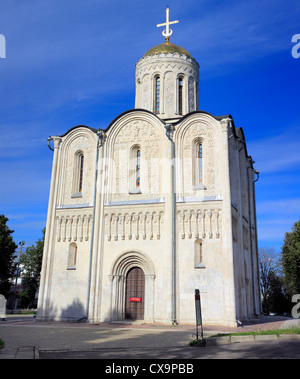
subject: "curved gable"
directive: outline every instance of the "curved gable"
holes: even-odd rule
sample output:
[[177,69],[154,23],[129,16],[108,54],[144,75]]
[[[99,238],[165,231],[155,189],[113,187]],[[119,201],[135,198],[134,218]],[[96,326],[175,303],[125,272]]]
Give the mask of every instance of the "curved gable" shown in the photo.
[[[105,130],[107,137],[107,142],[114,141],[117,134],[119,134],[124,127],[128,130],[124,131],[127,135],[133,132],[133,138],[140,136],[137,128],[140,128],[140,132],[145,136],[151,134],[151,130],[154,129],[159,133],[165,133],[164,128],[164,122],[152,112],[142,109],[134,109],[125,112],[116,117]],[[136,127],[134,133],[132,130],[132,123],[134,123]],[[148,134],[147,130],[143,125],[148,124]]]
[[[116,118],[106,131],[106,151],[105,155],[108,160],[108,192],[106,201],[110,202],[147,199],[151,199],[160,197],[161,189],[161,181],[159,171],[159,161],[165,154],[166,141],[164,123],[156,116],[152,113],[144,110],[137,109],[125,113]],[[135,174],[137,164],[136,159],[136,152],[139,152],[140,176],[141,183],[137,189]]]
[[176,130],[174,134],[174,138],[176,145],[177,168],[180,185],[179,192],[182,197],[212,196],[216,196],[219,187],[217,171],[218,167],[217,161],[221,159],[221,147],[220,145],[222,129],[221,123],[208,113],[204,112],[193,112],[186,116],[176,124]]
[[[58,204],[84,204],[92,202],[93,196],[93,183],[95,167],[95,163],[97,140],[97,136],[95,132],[87,127],[79,126],[69,130],[62,138],[62,141],[60,149],[60,160],[61,184],[58,202]],[[79,156],[82,156],[84,161],[83,174],[83,189],[78,197],[79,188],[78,186],[79,176]]]

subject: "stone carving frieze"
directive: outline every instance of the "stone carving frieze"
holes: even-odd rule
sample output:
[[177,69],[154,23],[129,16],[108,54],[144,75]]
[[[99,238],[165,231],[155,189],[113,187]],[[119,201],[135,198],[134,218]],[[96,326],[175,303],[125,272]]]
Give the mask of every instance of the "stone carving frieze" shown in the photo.
[[193,73],[198,79],[198,69],[199,71],[198,65],[194,59],[191,59],[183,55],[171,54],[164,54],[163,56],[166,60],[166,61],[154,59],[151,57],[146,57],[139,61],[136,66],[136,76],[141,77],[144,73],[149,72],[168,70],[178,71],[182,72]]
[[128,240],[135,239],[153,240],[155,239],[159,240],[161,236],[161,228],[164,221],[164,211],[160,210],[153,210],[135,211],[129,210],[121,212],[117,212],[116,210],[105,212],[105,234],[108,241]]
[[182,239],[189,238],[198,238],[202,239],[207,238],[211,239],[214,238],[220,238],[222,226],[222,211],[218,208],[210,208],[208,209],[182,209],[177,211],[177,230]]
[[57,242],[77,242],[88,241],[90,237],[90,231],[92,218],[92,214],[88,213],[87,214],[75,215],[58,215],[56,218],[56,238]]
[[139,144],[143,143],[147,147],[152,146],[159,141],[159,133],[156,128],[151,125],[148,121],[136,120],[128,123],[121,129],[116,137],[115,142],[115,150],[122,148],[127,149],[132,144]]

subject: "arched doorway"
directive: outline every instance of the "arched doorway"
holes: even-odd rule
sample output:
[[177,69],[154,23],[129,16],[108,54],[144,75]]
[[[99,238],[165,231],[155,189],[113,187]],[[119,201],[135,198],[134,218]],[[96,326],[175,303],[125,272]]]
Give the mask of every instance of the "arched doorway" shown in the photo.
[[144,318],[145,289],[145,277],[144,273],[142,269],[138,267],[132,267],[128,272],[126,276],[125,295],[125,319],[132,319],[143,320]]
[[[119,321],[126,318],[126,298],[130,301],[130,297],[141,297],[141,304],[143,311],[143,319],[147,322],[154,322],[154,285],[155,277],[154,266],[150,258],[146,254],[135,251],[128,251],[118,256],[111,269],[109,277],[111,281],[111,292],[110,315],[110,321]],[[126,288],[129,288],[126,283],[128,277],[135,274],[129,272],[135,268],[140,268],[140,276],[144,278],[144,291],[142,296],[131,295],[126,296]]]

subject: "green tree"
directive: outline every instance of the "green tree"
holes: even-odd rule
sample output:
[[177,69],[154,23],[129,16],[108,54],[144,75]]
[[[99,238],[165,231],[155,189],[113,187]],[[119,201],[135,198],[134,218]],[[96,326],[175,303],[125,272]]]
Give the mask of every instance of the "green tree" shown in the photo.
[[271,270],[269,279],[270,281],[270,288],[267,300],[267,304],[269,311],[273,312],[282,313],[287,313],[291,311],[291,300],[286,294],[284,290],[283,279],[278,274]]
[[22,283],[26,289],[19,295],[21,296],[22,304],[27,307],[31,305],[34,300],[36,292],[39,286],[41,269],[44,244],[45,227],[42,232],[43,234],[42,239],[39,239],[35,244],[30,247],[27,247],[25,253],[21,255],[20,259],[20,263],[22,267]]
[[0,215],[0,293],[7,298],[11,287],[11,281],[14,276],[15,265],[14,261],[15,255],[15,251],[17,247],[11,235],[14,231],[9,229],[7,225],[8,217],[7,219],[4,215]]
[[268,299],[272,290],[272,285],[273,281],[272,280],[278,271],[278,262],[276,254],[274,248],[259,248],[259,260],[260,282],[260,288],[262,297],[262,301],[263,311],[268,314],[270,310],[269,307],[269,303]]
[[284,245],[282,249],[281,261],[283,270],[284,278],[284,283],[286,291],[291,297],[295,294],[300,294],[300,220],[297,222],[295,222],[292,228],[292,232],[285,233]]

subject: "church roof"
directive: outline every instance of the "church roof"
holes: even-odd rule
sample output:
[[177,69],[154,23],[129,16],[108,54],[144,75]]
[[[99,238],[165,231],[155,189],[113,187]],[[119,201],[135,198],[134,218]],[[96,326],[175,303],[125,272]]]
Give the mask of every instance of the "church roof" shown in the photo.
[[174,53],[183,54],[191,58],[192,58],[192,55],[185,49],[175,44],[169,42],[165,42],[165,43],[160,44],[153,47],[147,51],[144,55],[145,56],[143,57],[161,53]]

